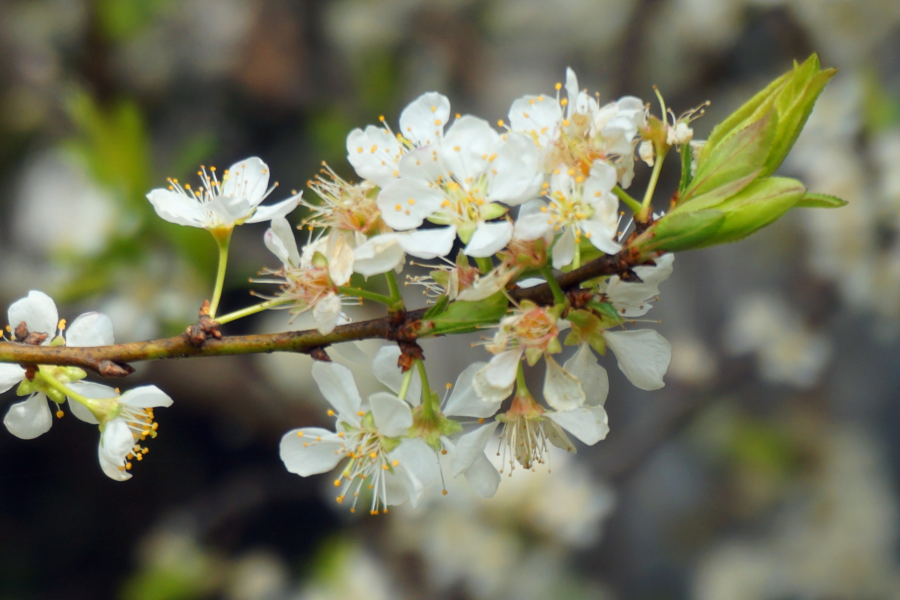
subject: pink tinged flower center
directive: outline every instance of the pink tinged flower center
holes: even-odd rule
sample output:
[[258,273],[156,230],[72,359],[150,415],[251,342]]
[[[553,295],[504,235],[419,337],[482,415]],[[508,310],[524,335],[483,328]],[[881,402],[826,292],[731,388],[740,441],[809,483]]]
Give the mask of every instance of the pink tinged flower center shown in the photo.
[[323,167],[314,180],[308,182],[308,187],[314,191],[322,201],[322,204],[314,204],[302,199],[300,203],[311,211],[311,216],[304,221],[304,225],[312,227],[333,228],[363,233],[367,236],[382,232],[384,228],[380,211],[375,200],[374,187],[366,183],[354,184],[343,179],[334,172],[327,164],[323,163]]
[[536,307],[525,312],[518,317],[512,327],[512,332],[519,344],[524,347],[545,350],[559,332],[556,319],[548,314],[546,310],[540,307]]

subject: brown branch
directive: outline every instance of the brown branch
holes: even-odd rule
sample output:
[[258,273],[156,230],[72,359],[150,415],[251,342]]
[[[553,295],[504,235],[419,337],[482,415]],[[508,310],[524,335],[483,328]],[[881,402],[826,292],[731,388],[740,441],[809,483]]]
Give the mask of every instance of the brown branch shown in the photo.
[[[402,342],[408,344],[414,342],[427,308],[401,313],[394,313],[385,317],[339,326],[327,335],[314,330],[253,335],[210,337],[198,345],[196,335],[184,334],[166,339],[93,347],[42,346],[13,342],[0,342],[0,363],[16,363],[23,366],[36,365],[55,365],[80,367],[106,377],[122,377],[134,371],[127,363],[152,360],[284,352],[312,353],[331,344],[375,338]],[[626,274],[635,263],[633,257],[624,253],[600,257],[571,272],[560,275],[557,280],[563,290],[569,290],[588,280],[604,275]],[[527,299],[540,303],[553,303],[553,296],[547,283],[532,288],[511,290],[510,295],[515,300]]]

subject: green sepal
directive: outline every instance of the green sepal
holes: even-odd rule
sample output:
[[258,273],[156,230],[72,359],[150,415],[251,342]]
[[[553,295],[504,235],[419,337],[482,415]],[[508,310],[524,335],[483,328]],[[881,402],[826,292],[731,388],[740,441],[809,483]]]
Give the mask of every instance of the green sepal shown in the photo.
[[534,347],[529,347],[525,349],[525,355],[526,361],[529,367],[533,367],[540,359],[543,356],[544,352],[542,349]]
[[37,380],[33,381],[29,381],[27,378],[22,380],[22,381],[17,388],[16,393],[17,396],[26,396],[42,390],[37,384]]
[[463,301],[454,302],[448,305],[446,310],[439,315],[429,319],[423,319],[423,325],[418,335],[436,335],[452,333],[463,333],[477,331],[479,326],[495,324],[506,314],[508,299],[501,291],[483,300],[471,302]]
[[498,218],[504,215],[508,212],[508,209],[504,206],[495,202],[490,202],[484,209],[482,213],[483,220],[488,221]]
[[693,177],[691,173],[692,161],[692,153],[689,143],[680,148],[681,160],[681,173],[679,187],[679,195],[683,195],[690,185],[692,181]]
[[579,345],[584,342],[588,342],[596,352],[601,355],[605,354],[606,346],[602,333],[608,326],[597,315],[585,310],[571,310],[566,317],[572,327],[564,342],[567,345]]
[[601,302],[597,300],[592,300],[587,303],[587,307],[599,315],[599,316],[617,324],[624,321],[612,304],[608,302]]
[[680,213],[670,213],[654,223],[651,227],[634,242],[633,246],[639,249],[642,255],[647,255],[655,251],[678,252],[700,247],[721,228],[727,216],[720,210],[699,210]]
[[66,400],[66,394],[55,388],[51,388],[49,387],[43,390],[42,390],[46,395],[49,399],[58,404],[63,404]]
[[328,260],[323,254],[319,252],[315,252],[313,257],[312,264],[315,268],[323,269],[328,267]]
[[450,274],[448,271],[441,269],[430,271],[430,275],[435,282],[445,289],[449,287]]
[[795,205],[796,208],[839,208],[847,205],[849,202],[838,197],[830,195],[810,192],[807,191],[804,195]]
[[797,180],[786,178],[765,178],[756,181],[738,194],[716,208],[725,215],[725,220],[715,233],[694,247],[698,248],[738,241],[775,221],[796,205],[806,192],[805,187]]
[[445,311],[450,301],[449,295],[444,294],[439,297],[433,306],[430,307],[426,312],[423,318],[426,319],[430,319],[436,317]]

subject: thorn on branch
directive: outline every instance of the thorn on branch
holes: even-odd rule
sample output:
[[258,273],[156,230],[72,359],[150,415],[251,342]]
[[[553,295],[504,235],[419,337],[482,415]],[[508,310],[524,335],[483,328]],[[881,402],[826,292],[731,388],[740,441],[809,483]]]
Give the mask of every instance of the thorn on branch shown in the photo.
[[316,361],[328,362],[332,362],[331,358],[326,352],[324,347],[316,347],[304,352],[309,355]]
[[134,368],[127,364],[123,363],[117,363],[110,360],[103,360],[96,371],[103,377],[124,377],[134,373]]

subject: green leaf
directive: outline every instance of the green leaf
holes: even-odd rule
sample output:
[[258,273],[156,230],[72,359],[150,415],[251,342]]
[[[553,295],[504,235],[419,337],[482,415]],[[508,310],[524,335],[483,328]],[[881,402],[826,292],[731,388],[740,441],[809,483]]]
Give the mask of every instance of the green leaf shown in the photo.
[[685,204],[697,197],[740,180],[746,181],[748,176],[759,173],[766,163],[774,143],[779,118],[772,109],[761,118],[736,131],[720,143],[714,152],[699,160],[695,176],[681,200],[681,204]]
[[695,247],[705,247],[737,241],[778,219],[795,205],[805,193],[805,187],[797,180],[786,178],[765,178],[756,181],[732,198],[716,208],[726,216],[719,230]]
[[434,318],[445,311],[449,303],[450,299],[448,295],[445,294],[440,296],[434,305],[427,310],[423,318],[428,319]]
[[810,192],[806,192],[802,198],[796,203],[795,207],[802,208],[839,208],[847,205],[848,201],[842,199],[835,196],[824,194]]
[[644,254],[648,254],[655,251],[677,252],[699,247],[720,229],[725,221],[725,214],[718,210],[700,210],[666,215],[653,225],[632,244]]
[[508,299],[501,291],[483,300],[474,302],[459,301],[449,304],[446,310],[436,317],[423,320],[423,326],[420,332],[420,336],[473,332],[478,330],[479,326],[495,324],[506,314]]

